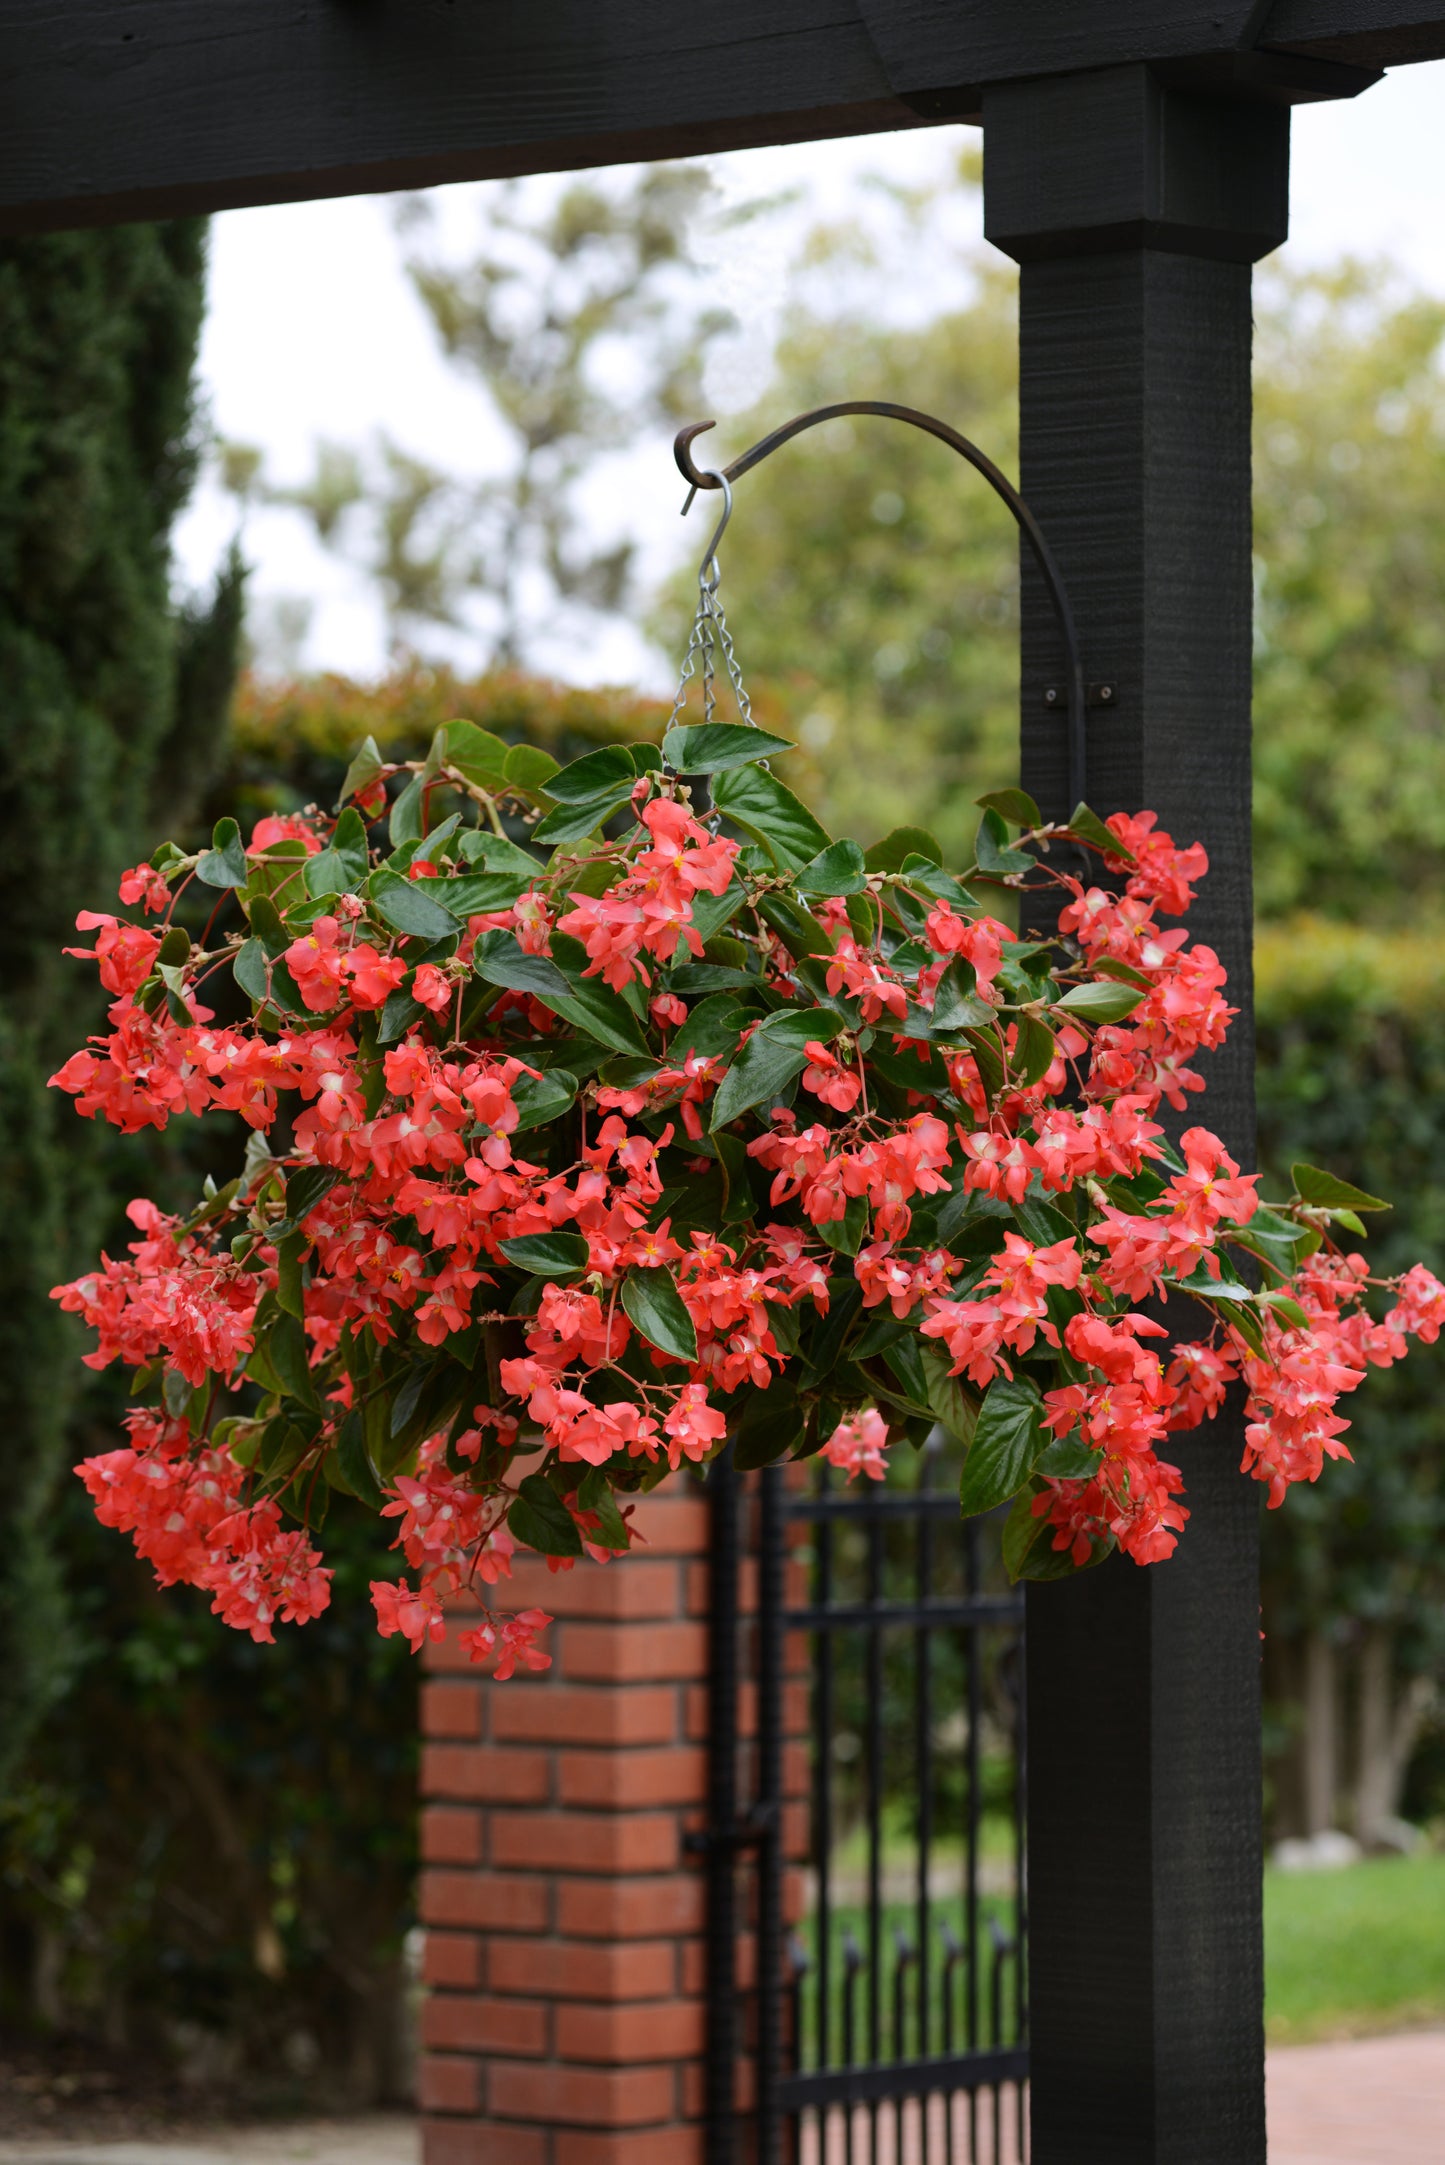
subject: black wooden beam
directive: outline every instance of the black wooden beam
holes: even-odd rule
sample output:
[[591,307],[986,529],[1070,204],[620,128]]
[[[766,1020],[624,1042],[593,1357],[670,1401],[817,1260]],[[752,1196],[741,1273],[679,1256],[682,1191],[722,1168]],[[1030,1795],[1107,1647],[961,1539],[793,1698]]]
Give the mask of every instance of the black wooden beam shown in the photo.
[[[1212,865],[1189,928],[1225,960],[1237,1016],[1227,1049],[1204,1062],[1210,1089],[1198,1112],[1247,1166],[1254,1151],[1250,841],[1251,518],[1250,443],[1251,261],[1285,237],[1288,113],[1170,90],[1142,66],[991,90],[985,98],[985,222],[988,235],[1021,261],[1021,481],[1068,582],[1088,673],[1116,687],[1109,709],[1090,711],[1088,794],[1101,811],[1153,807],[1178,840],[1204,840]],[[1225,1417],[1196,1435],[1167,1439],[1186,1478],[1191,1519],[1174,1559],[1145,1569],[1119,1557],[1074,1580],[1028,1589],[1029,1885],[1034,2165],[1261,2165],[1264,2158],[1258,1599],[1258,1490],[1240,1474],[1240,1422]],[[1066,811],[1067,756],[1062,723],[1043,698],[1061,665],[1052,611],[1028,566],[1024,570],[1022,779],[1052,817]]]
[[1445,0],[1121,0],[702,0],[229,0],[0,0],[0,233],[669,156],[979,117],[983,89],[1014,79],[1151,60],[1173,80],[1284,103],[1355,94],[1387,60],[1445,55]]
[[1445,57],[1445,27],[1439,5],[1429,0],[1275,0],[1260,31],[1260,44],[1348,64],[1378,69]]
[[0,0],[0,231],[12,232],[541,171],[917,125],[920,116],[892,91],[852,0],[730,0],[726,7],[682,0],[218,0]]

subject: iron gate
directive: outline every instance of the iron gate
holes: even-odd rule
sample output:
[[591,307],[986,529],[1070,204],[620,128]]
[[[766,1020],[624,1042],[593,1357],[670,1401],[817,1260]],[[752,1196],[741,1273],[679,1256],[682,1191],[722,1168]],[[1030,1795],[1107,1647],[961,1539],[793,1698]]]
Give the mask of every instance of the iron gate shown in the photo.
[[[1027,2002],[1023,1810],[1023,1599],[1002,1577],[996,1525],[959,1519],[952,1443],[938,1430],[922,1453],[897,1452],[887,1483],[844,1488],[823,1464],[808,1467],[806,1488],[780,1467],[741,1477],[724,1457],[709,1476],[714,1518],[709,1827],[696,1839],[709,1864],[708,2165],[1003,2165],[1026,2157]],[[807,1857],[803,1859],[784,1780],[790,1690],[807,1689]],[[786,1658],[802,1633],[808,1661],[790,1677]],[[741,1978],[737,1951],[755,1933],[754,1958]],[[744,1594],[744,1571],[756,1559],[756,1598]]]

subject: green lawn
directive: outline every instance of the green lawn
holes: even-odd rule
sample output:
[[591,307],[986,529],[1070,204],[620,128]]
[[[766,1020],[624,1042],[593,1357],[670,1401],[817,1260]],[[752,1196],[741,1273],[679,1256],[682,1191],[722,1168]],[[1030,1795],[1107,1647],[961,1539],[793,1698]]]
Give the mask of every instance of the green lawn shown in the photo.
[[1266,2027],[1271,2042],[1296,2042],[1327,2035],[1353,2034],[1445,2019],[1445,1854],[1415,1858],[1370,1860],[1339,1870],[1265,1874]]

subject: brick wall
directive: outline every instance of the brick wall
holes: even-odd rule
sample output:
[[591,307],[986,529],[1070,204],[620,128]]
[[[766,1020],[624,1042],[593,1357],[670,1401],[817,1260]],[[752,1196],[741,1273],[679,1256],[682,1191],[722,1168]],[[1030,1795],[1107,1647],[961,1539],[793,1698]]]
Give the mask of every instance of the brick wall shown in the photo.
[[504,1589],[507,1607],[544,1606],[553,1616],[550,1671],[498,1684],[469,1670],[450,1640],[432,1648],[424,1696],[422,1917],[427,1929],[421,2084],[425,2165],[693,2165],[701,2158],[704,1879],[699,1861],[684,1849],[685,1833],[702,1824],[706,1790],[707,1506],[695,1484],[679,1475],[640,1505],[635,1522],[649,1544],[616,1563],[555,1574],[529,1559]]

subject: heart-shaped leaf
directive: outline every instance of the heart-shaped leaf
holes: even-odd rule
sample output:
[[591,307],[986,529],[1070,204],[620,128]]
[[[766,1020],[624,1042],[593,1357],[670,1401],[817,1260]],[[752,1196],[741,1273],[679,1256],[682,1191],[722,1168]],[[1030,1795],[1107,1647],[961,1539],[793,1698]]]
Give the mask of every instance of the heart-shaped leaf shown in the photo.
[[980,870],[1000,878],[1030,869],[1034,861],[1028,853],[1013,848],[1009,841],[1007,826],[1002,816],[994,809],[986,809],[975,839],[975,859]]

